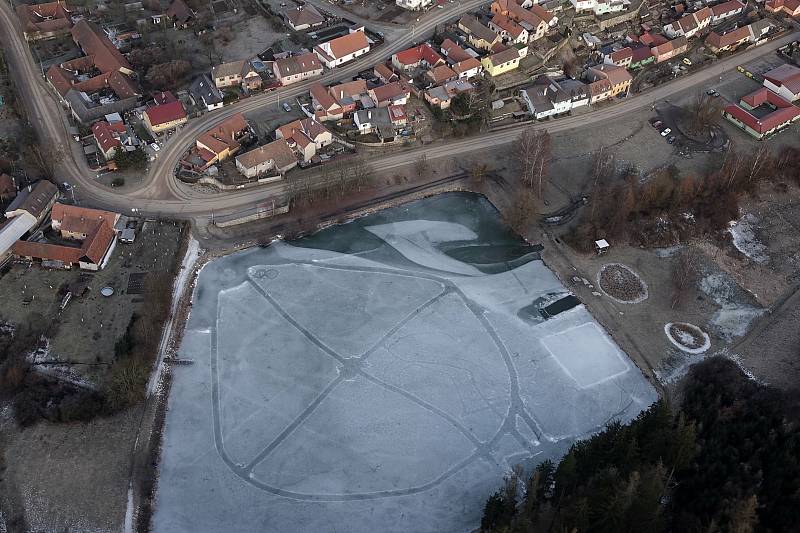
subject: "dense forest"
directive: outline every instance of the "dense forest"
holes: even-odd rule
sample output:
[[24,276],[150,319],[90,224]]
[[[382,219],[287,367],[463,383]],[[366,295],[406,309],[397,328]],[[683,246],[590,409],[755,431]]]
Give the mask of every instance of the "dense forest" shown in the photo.
[[504,486],[487,500],[480,529],[485,533],[570,532],[629,532],[734,533],[799,531],[800,525],[800,435],[798,398],[751,381],[728,359],[713,358],[694,366],[687,377],[680,407],[661,400],[628,425],[614,423],[589,440],[575,443],[558,465],[545,461],[526,479],[517,470],[505,479]]

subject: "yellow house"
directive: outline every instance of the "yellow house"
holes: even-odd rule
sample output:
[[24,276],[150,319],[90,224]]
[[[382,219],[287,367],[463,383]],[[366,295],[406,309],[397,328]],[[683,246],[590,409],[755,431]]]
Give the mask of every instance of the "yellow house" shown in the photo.
[[481,59],[481,63],[486,71],[493,77],[518,69],[520,61],[526,54],[527,48],[520,50],[513,47],[503,51]]
[[165,104],[155,106],[147,109],[143,115],[144,122],[147,128],[151,133],[156,134],[172,129],[187,122],[187,115],[181,102],[176,100]]

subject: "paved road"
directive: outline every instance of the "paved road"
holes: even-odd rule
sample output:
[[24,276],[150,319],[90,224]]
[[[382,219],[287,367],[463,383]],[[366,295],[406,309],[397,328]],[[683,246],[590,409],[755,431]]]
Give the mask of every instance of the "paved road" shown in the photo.
[[[160,152],[159,157],[151,166],[140,187],[123,195],[96,182],[95,175],[87,166],[79,147],[69,139],[66,131],[64,113],[42,76],[22,35],[16,27],[16,17],[5,2],[0,1],[0,31],[10,63],[16,74],[17,85],[29,111],[29,120],[39,133],[44,145],[52,147],[54,153],[64,153],[59,167],[60,179],[78,185],[78,196],[88,204],[130,212],[131,207],[148,214],[186,218],[204,217],[214,213],[238,212],[282,193],[281,183],[244,191],[212,194],[195,189],[173,178],[173,171],[181,156],[194,142],[197,136],[237,112],[252,112],[307,92],[310,85],[318,81],[329,83],[349,77],[407,47],[414,41],[432,32],[436,25],[483,4],[486,0],[468,0],[445,10],[432,10],[417,24],[413,34],[409,31],[387,34],[387,43],[366,56],[352,63],[328,72],[320,78],[249,98],[191,121],[170,139]],[[628,116],[672,95],[707,83],[732,70],[735,66],[772,52],[780,46],[799,37],[800,33],[796,33],[718,62],[700,71],[584,115],[564,118],[535,126],[553,133],[585,127],[589,125]],[[506,144],[514,140],[520,131],[517,127],[382,157],[371,163],[376,171],[382,173],[407,165],[424,153],[428,159],[453,158],[472,152]]]

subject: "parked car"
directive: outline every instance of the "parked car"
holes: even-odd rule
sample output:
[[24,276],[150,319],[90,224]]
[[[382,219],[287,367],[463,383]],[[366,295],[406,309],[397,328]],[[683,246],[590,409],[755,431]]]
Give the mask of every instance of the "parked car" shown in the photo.
[[291,106],[287,102],[283,102],[282,105],[283,109],[287,112],[291,112],[292,110]]
[[682,61],[685,65],[690,66],[693,64],[689,58],[683,58]]
[[664,137],[668,136],[671,132],[672,131],[671,128],[667,128],[663,130],[660,133],[661,136]]
[[669,144],[673,144],[675,142],[676,138],[675,136],[670,136],[667,140],[667,141]]
[[663,122],[659,120],[656,120],[656,121],[652,123],[652,126],[657,129],[661,127],[663,124]]

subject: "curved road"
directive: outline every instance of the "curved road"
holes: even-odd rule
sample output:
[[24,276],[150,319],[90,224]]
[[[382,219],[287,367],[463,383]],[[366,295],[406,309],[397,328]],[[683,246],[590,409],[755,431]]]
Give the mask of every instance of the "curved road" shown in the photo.
[[[186,185],[173,177],[174,168],[182,155],[194,143],[197,136],[237,112],[248,113],[307,92],[311,84],[318,82],[329,83],[349,77],[407,47],[424,35],[432,32],[436,25],[482,5],[486,0],[468,0],[444,10],[432,10],[418,23],[413,31],[386,31],[387,42],[366,56],[342,67],[327,72],[322,77],[249,98],[191,121],[176,133],[160,151],[158,159],[152,163],[140,187],[122,194],[95,181],[96,174],[88,168],[80,148],[67,134],[64,112],[42,75],[17,25],[17,18],[6,2],[0,0],[0,32],[9,63],[14,70],[20,95],[25,102],[29,120],[36,129],[44,146],[50,146],[60,161],[58,166],[59,180],[77,184],[81,199],[95,205],[128,212],[133,208],[147,214],[185,218],[191,218],[240,211],[281,193],[283,188],[280,183],[238,192],[208,194]],[[795,33],[720,61],[700,71],[584,115],[564,118],[534,127],[557,132],[586,127],[591,124],[611,120],[634,113],[674,94],[716,79],[740,64],[771,52],[800,35]],[[428,159],[451,157],[510,143],[518,136],[519,128],[511,128],[381,157],[371,163],[376,171],[382,172],[407,165],[424,153]]]

